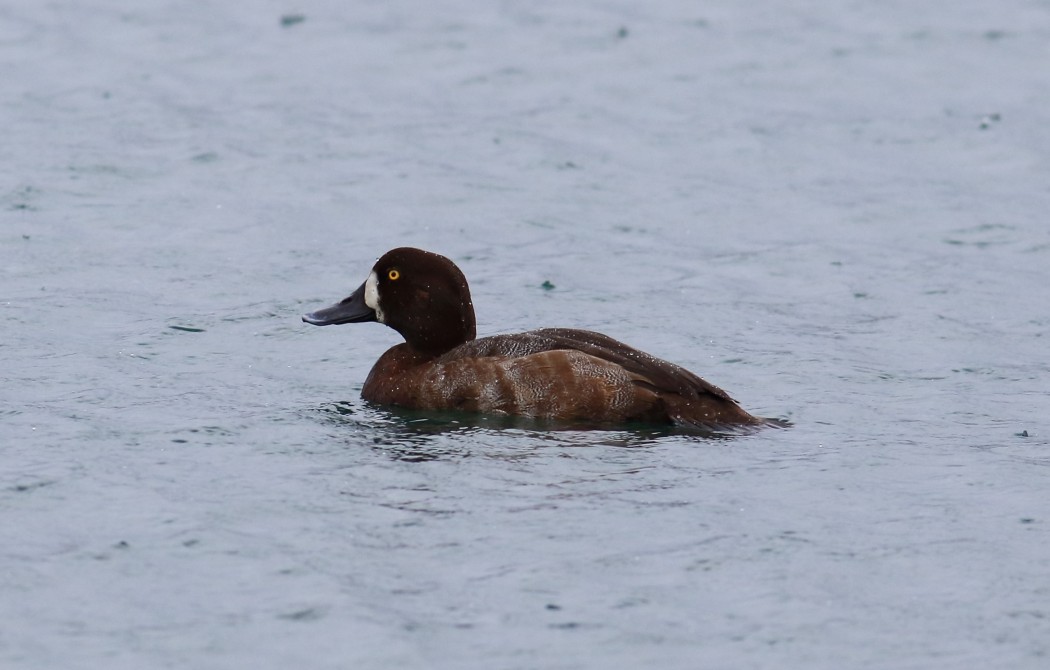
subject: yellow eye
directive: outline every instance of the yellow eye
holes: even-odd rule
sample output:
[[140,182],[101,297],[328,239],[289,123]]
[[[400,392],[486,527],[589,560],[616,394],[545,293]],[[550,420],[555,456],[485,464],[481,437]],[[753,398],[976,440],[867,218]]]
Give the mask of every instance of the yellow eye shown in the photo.
[[388,277],[391,281],[395,281],[400,278],[400,274],[399,270],[395,269],[390,269],[388,272]]

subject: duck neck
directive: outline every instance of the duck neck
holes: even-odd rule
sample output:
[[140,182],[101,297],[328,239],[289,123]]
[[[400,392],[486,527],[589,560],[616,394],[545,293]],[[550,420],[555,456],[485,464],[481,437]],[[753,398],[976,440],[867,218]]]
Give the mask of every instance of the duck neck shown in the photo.
[[469,299],[465,302],[459,302],[446,306],[432,305],[431,309],[416,315],[402,328],[398,329],[405,338],[410,348],[429,357],[435,358],[460,345],[476,338],[476,323],[472,304]]

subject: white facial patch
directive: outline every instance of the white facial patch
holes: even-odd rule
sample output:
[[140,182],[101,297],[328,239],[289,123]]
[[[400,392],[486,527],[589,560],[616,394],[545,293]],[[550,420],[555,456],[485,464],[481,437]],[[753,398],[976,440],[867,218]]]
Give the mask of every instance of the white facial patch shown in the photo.
[[364,301],[367,306],[375,311],[377,320],[381,323],[384,322],[384,315],[379,305],[380,299],[378,288],[378,279],[374,270],[369,275],[365,283]]

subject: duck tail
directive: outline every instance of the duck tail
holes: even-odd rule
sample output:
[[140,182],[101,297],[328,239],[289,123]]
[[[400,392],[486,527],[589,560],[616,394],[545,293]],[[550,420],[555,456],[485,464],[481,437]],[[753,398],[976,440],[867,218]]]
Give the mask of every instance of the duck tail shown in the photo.
[[766,427],[784,429],[792,426],[791,422],[783,419],[759,417],[751,415],[732,400],[719,398],[710,395],[692,399],[666,393],[662,397],[669,419],[678,426],[695,428],[706,431],[713,431],[738,434],[752,432]]

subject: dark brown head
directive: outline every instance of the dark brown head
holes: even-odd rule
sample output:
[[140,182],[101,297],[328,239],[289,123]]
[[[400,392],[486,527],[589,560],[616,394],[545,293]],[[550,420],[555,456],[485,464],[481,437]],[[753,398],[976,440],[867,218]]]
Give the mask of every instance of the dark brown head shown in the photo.
[[476,337],[476,329],[474,312],[466,279],[457,266],[446,257],[414,248],[403,247],[389,251],[377,261],[366,281],[352,295],[335,305],[303,316],[303,321],[315,325],[329,325],[358,322],[377,321],[386,324],[400,333],[412,349],[431,356],[437,356]]

